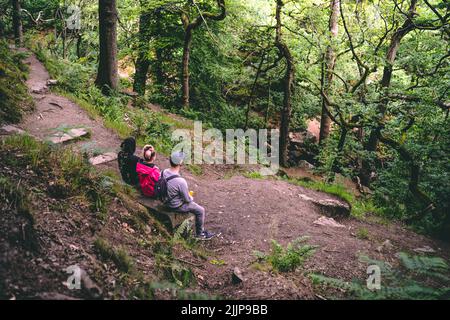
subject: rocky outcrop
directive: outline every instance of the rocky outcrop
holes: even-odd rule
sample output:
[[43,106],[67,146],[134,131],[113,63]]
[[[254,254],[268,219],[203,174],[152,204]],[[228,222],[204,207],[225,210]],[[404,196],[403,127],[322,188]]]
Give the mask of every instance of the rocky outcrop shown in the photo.
[[314,205],[318,207],[322,214],[326,216],[336,218],[349,216],[351,211],[351,205],[345,201],[331,198],[322,198],[324,199],[314,198],[310,197],[304,194],[299,194],[299,197],[314,204]]
[[306,162],[310,164],[315,162],[315,158],[318,152],[317,143],[317,138],[313,135],[307,131],[302,132],[291,132],[289,135],[289,148],[288,146],[289,163],[293,166],[299,166],[302,162]]

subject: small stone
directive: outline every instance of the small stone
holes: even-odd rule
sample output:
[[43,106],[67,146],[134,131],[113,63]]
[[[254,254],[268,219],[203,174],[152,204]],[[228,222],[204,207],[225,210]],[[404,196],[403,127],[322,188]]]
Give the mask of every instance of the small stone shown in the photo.
[[418,253],[434,253],[437,251],[435,250],[429,246],[423,246],[425,247],[416,248],[412,250]]
[[232,283],[234,284],[238,284],[246,280],[244,278],[242,274],[242,273],[238,267],[235,267],[233,271],[232,278]]
[[336,228],[345,228],[345,226],[336,222],[333,218],[328,218],[324,216],[321,216],[321,217],[313,222],[313,224],[324,226],[328,226]]

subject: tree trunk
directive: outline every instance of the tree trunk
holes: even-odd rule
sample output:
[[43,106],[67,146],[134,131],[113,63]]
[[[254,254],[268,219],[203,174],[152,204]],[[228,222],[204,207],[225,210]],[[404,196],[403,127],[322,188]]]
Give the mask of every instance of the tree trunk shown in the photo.
[[117,20],[118,18],[116,6],[116,0],[99,0],[99,37],[100,49],[98,70],[96,82],[96,85],[101,88],[103,92],[107,94],[111,89],[115,91],[118,87],[118,73],[117,50]]
[[14,33],[15,43],[17,47],[21,47],[23,43],[23,30],[21,16],[21,9],[20,0],[13,0],[11,1],[12,5],[12,20]]
[[[324,80],[324,91],[329,97],[333,79],[333,73],[336,61],[336,55],[333,48],[332,44],[327,47],[325,58],[325,64],[326,68]],[[322,108],[320,130],[319,141],[321,145],[329,136],[330,132],[331,120],[326,109],[329,108],[325,99],[322,99]],[[332,40],[338,37],[338,21],[340,4],[339,3],[340,0],[331,0],[331,10],[329,22],[329,26],[330,36]]]
[[79,59],[83,57],[84,57],[84,51],[82,49],[83,40],[83,36],[82,33],[79,33],[77,36],[76,48],[77,56]]
[[[401,41],[405,35],[414,29],[413,17],[414,17],[416,10],[417,0],[411,0],[410,6],[408,11],[408,15],[407,19],[400,28],[396,30],[391,39],[391,41],[386,54],[386,64],[383,70],[383,76],[380,83],[381,87],[386,90],[390,87],[391,80],[393,71],[393,67]],[[379,126],[377,128],[373,129],[370,135],[366,148],[367,151],[376,151],[378,144],[379,137],[381,129]],[[378,110],[381,121],[384,118],[386,110],[387,104],[387,100],[383,99],[382,98],[382,102],[378,105]],[[382,94],[386,94],[383,91]]]
[[286,62],[286,70],[284,78],[284,94],[283,105],[281,113],[280,132],[280,154],[281,158],[280,161],[282,166],[287,167],[288,165],[288,156],[289,132],[292,109],[292,99],[295,69],[293,58],[288,46],[284,42],[282,36],[282,30],[281,11],[284,5],[282,0],[276,0],[276,37],[275,44],[278,49],[281,56],[283,56]]
[[[150,46],[149,44],[151,35],[150,34],[150,25],[151,27],[150,15],[148,11],[142,11],[139,20],[139,24],[138,57],[136,63],[136,69],[134,79],[133,90],[140,95],[144,95],[146,88],[147,76],[150,65],[150,60],[149,56]],[[142,5],[140,10],[143,10]]]
[[250,115],[251,107],[255,93],[257,85],[261,72],[264,61],[266,56],[266,52],[263,52],[260,62],[258,66],[256,74],[251,91],[247,105],[246,115],[245,124],[245,130],[249,129],[248,128],[249,119]]
[[183,108],[188,109],[190,105],[190,81],[189,66],[193,33],[193,31],[197,28],[206,20],[210,19],[216,21],[220,21],[226,19],[226,13],[225,0],[216,0],[218,6],[221,10],[219,14],[215,14],[208,12],[204,12],[198,15],[196,19],[191,23],[189,16],[183,11],[181,15],[182,23],[185,31],[184,44],[182,66],[182,82],[183,104]]
[[182,66],[182,80],[183,104],[183,108],[188,109],[190,105],[190,87],[189,89],[190,82],[189,65],[192,40],[192,28],[188,28],[185,33]]

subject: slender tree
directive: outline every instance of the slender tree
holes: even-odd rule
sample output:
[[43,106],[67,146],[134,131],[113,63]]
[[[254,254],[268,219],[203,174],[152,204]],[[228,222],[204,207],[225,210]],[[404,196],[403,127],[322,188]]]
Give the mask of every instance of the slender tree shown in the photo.
[[[181,18],[185,34],[184,37],[184,42],[182,64],[182,80],[183,102],[183,107],[188,110],[190,103],[190,90],[189,86],[190,80],[189,66],[193,33],[194,30],[196,29],[208,20],[219,21],[226,19],[226,11],[225,0],[216,0],[217,4],[220,9],[220,13],[216,14],[208,12],[199,13],[196,19],[191,20],[189,13],[189,8],[191,8],[191,0],[187,5],[184,10],[181,11]],[[199,10],[197,6],[196,9]]]
[[118,17],[116,5],[116,0],[99,0],[99,6],[98,10],[99,16],[99,38],[100,48],[98,70],[96,81],[96,85],[101,88],[104,93],[108,93],[110,89],[115,90],[118,88],[118,73],[117,50],[117,23]]
[[12,8],[12,19],[14,34],[16,46],[20,47],[21,45],[22,47],[23,39],[23,30],[21,16],[21,7],[20,0],[11,0]]
[[[323,90],[329,97],[333,79],[333,74],[336,61],[336,55],[333,46],[333,40],[337,38],[338,34],[338,20],[339,16],[340,0],[331,0],[330,5],[331,8],[329,22],[329,29],[331,41],[330,45],[328,45],[326,50],[324,62],[325,68],[323,78]],[[325,99],[322,99],[322,109],[321,118],[320,133],[319,137],[321,143],[328,138],[330,132],[331,120],[326,109],[329,108]]]
[[275,44],[278,49],[280,56],[285,59],[286,69],[284,79],[284,96],[280,119],[280,154],[281,158],[280,161],[282,166],[288,166],[288,155],[289,133],[292,109],[292,102],[293,88],[295,73],[295,68],[292,54],[289,48],[283,39],[281,14],[284,5],[283,0],[276,0],[276,33]]
[[150,32],[151,24],[151,13],[146,9],[146,5],[148,1],[144,0],[140,0],[141,11],[139,21],[138,46],[138,56],[135,64],[136,68],[134,79],[133,90],[141,95],[145,95],[147,76],[151,61],[149,56],[150,52],[150,40],[151,36]]

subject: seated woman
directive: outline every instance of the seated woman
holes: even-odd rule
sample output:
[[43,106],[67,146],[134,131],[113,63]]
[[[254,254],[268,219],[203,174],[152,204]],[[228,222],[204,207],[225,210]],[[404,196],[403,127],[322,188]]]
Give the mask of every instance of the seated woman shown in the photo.
[[159,180],[160,176],[160,171],[158,167],[154,163],[156,157],[156,153],[153,146],[149,145],[146,145],[143,150],[143,159],[137,163],[136,170],[138,177],[141,191],[144,196],[154,198],[155,196],[155,183]]
[[121,150],[118,154],[118,162],[119,168],[122,178],[126,183],[130,185],[137,186],[139,182],[138,176],[136,170],[137,164],[140,160],[140,158],[134,154],[136,150],[136,142],[133,137],[129,137],[122,142],[121,146]]

